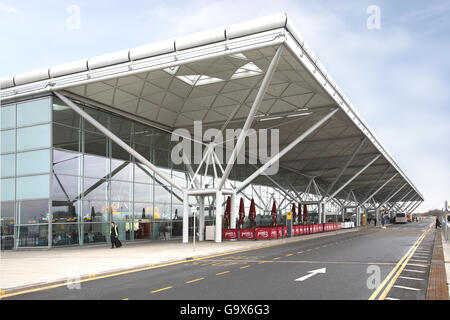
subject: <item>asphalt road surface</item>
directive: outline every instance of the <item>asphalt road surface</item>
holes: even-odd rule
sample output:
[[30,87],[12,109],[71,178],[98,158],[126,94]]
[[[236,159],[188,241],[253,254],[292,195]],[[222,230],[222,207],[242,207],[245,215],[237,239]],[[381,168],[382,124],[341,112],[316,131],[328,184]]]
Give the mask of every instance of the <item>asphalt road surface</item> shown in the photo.
[[148,270],[96,279],[69,286],[65,285],[55,288],[45,288],[38,291],[11,296],[3,299],[78,299],[93,300],[97,299],[194,300],[252,300],[261,299],[280,300],[303,299],[349,299],[354,300],[365,299],[425,299],[435,230],[431,218],[418,222],[389,226],[385,229],[371,228],[360,231],[343,234],[330,233],[325,237],[276,245],[254,250],[179,263]]

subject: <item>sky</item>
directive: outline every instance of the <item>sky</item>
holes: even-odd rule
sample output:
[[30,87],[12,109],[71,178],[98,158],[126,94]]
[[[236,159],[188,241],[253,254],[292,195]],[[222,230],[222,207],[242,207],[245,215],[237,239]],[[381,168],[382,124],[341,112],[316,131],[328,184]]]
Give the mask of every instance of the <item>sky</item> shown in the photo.
[[450,0],[433,1],[413,0],[339,0],[282,0],[208,1],[204,0],[162,1],[61,0],[47,1],[0,0],[0,34],[2,46],[0,53],[0,77],[19,73],[138,46],[149,43],[281,12],[286,12],[303,35],[325,67],[396,162],[424,196],[426,201],[418,208],[419,212],[442,207],[445,199],[450,200]]

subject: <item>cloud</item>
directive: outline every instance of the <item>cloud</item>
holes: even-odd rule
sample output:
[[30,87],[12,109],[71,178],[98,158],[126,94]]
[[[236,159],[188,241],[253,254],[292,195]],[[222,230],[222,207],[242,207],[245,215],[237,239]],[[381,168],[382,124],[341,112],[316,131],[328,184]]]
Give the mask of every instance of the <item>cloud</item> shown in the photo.
[[18,10],[14,7],[12,7],[8,5],[2,1],[0,1],[0,12],[11,13],[16,13]]

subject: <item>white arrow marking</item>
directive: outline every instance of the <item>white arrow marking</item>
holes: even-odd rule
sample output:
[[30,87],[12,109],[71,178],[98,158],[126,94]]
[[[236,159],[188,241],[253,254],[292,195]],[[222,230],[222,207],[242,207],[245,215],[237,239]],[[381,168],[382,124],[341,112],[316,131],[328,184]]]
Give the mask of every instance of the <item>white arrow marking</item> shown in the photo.
[[313,270],[308,272],[309,274],[304,276],[297,279],[294,280],[296,281],[303,281],[317,274],[323,273],[322,274],[326,273],[326,268],[321,268],[319,269]]

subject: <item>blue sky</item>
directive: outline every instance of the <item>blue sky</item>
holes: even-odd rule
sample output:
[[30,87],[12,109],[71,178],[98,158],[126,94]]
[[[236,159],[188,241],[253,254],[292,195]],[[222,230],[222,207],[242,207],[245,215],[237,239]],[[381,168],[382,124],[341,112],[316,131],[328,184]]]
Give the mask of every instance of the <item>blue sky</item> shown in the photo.
[[[133,47],[156,41],[285,11],[305,37],[323,64],[395,160],[426,198],[419,211],[442,207],[444,199],[450,200],[450,58],[450,1],[379,0],[303,1],[299,0],[193,1],[113,1],[99,0],[44,1],[0,0],[0,34],[2,41],[0,77]],[[371,4],[380,7],[381,29],[367,29],[369,15],[366,10]],[[80,29],[69,30],[66,25],[70,15],[67,10],[73,4],[80,8]]]

